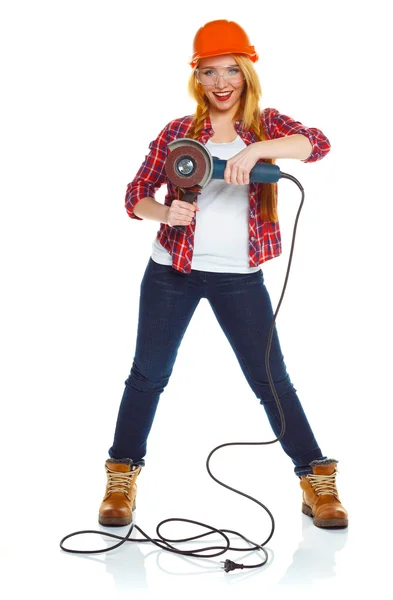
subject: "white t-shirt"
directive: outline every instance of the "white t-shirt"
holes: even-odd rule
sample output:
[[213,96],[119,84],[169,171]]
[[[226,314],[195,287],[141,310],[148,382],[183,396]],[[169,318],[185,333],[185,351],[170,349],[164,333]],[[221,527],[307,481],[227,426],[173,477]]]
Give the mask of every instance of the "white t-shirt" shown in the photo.
[[[260,270],[260,265],[256,267],[249,267],[248,236],[249,204],[249,185],[238,185],[228,184],[223,180],[213,179],[202,189],[197,201],[200,210],[195,213],[196,217],[192,269],[197,270],[216,272],[248,273]],[[226,160],[238,153],[247,145],[238,134],[236,138],[232,143],[215,143],[209,140],[205,145],[214,157]],[[152,259],[159,264],[172,265],[172,260],[168,251],[161,245],[156,237],[152,245]]]

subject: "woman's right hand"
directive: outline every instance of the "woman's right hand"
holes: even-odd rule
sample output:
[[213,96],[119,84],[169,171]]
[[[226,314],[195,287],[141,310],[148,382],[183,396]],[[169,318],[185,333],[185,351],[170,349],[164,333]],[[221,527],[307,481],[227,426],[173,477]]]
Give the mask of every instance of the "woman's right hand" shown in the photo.
[[191,203],[177,199],[172,201],[172,203],[169,208],[167,220],[167,224],[172,227],[179,225],[189,226],[194,216],[195,212],[200,210],[195,200],[192,205]]

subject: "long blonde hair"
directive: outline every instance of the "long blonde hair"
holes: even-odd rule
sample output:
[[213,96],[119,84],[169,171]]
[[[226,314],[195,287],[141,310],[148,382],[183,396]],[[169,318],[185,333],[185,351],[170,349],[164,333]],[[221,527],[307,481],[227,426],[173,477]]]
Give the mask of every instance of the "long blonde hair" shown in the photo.
[[[256,135],[259,142],[268,139],[261,122],[261,112],[259,106],[259,101],[262,94],[260,82],[252,62],[247,56],[238,54],[233,54],[237,64],[239,65],[243,72],[245,77],[245,86],[242,93],[238,111],[235,116],[235,120],[243,120],[243,129],[252,129]],[[209,114],[209,103],[204,93],[202,85],[196,80],[195,68],[190,77],[188,85],[188,92],[197,104],[196,110],[190,132],[186,135],[194,139],[198,138],[203,126],[204,120]],[[260,196],[260,211],[261,219],[274,222],[278,222],[277,205],[277,188],[276,184],[263,183],[261,187],[262,189]],[[264,159],[264,163],[275,164],[275,159]]]

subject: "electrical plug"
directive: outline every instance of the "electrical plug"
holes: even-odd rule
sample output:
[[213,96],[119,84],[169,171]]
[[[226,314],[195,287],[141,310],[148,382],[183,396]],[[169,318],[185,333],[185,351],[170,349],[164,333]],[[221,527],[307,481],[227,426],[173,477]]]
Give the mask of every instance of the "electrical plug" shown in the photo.
[[[227,572],[237,569],[243,569],[244,567],[244,565],[242,564],[238,564],[232,561],[227,559],[224,564],[224,570]],[[223,562],[225,561],[220,561]]]

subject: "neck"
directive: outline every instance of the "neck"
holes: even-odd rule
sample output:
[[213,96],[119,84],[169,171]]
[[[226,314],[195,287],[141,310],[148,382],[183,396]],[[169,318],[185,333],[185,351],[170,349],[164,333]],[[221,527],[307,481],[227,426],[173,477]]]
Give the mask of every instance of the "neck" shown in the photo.
[[225,111],[218,110],[214,107],[211,104],[209,110],[209,115],[212,122],[221,123],[221,124],[228,123],[234,123],[235,119],[240,103],[239,102],[229,109]]

